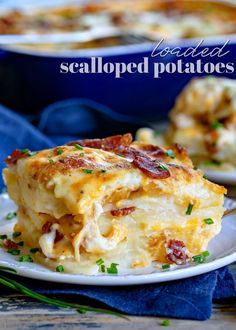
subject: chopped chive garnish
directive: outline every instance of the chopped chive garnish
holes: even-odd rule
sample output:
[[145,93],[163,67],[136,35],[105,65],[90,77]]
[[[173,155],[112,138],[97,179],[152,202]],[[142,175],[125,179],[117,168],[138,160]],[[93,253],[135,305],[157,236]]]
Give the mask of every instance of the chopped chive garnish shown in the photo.
[[206,258],[207,257],[211,254],[207,251],[203,251],[205,252],[202,252],[202,254],[198,255],[192,257],[193,262],[198,263],[196,264],[204,263]]
[[176,157],[176,156],[173,150],[171,149],[168,150],[164,153],[169,157],[173,159]]
[[83,172],[87,174],[92,174],[93,172],[93,170],[91,169],[82,169]]
[[209,225],[214,224],[214,221],[210,218],[206,218],[208,219],[204,219],[204,222]]
[[83,157],[85,155],[83,151],[82,153],[79,154],[79,156]]
[[186,215],[191,215],[193,208],[194,204],[189,203],[188,207],[186,211]]
[[161,135],[160,131],[156,130],[153,132],[154,137],[155,136],[157,136]]
[[57,149],[56,153],[57,151],[57,155],[61,155],[63,153],[63,149],[59,148],[60,149]]
[[64,272],[64,267],[62,265],[58,265],[56,268],[56,271],[59,272]]
[[20,250],[18,249],[9,249],[6,251],[10,254],[15,255],[19,255],[20,254]]
[[204,261],[204,257],[201,255],[195,255],[197,256],[193,256],[192,259],[195,263],[203,263]]
[[118,153],[115,154],[119,156],[121,157],[124,157],[122,154]]
[[164,171],[168,171],[168,168],[166,167],[162,164],[158,164],[158,167]]
[[210,255],[209,251],[205,250],[207,251],[202,252],[202,256],[207,257]]
[[170,267],[170,265],[168,264],[163,264],[162,267],[163,270],[169,269]]
[[17,213],[16,215],[16,212],[10,212],[6,215],[5,219],[8,220],[12,220],[15,216],[16,218]]
[[164,319],[161,325],[164,326],[170,326],[171,323],[170,320],[166,319],[165,321]]
[[15,238],[19,237],[21,234],[21,232],[16,232],[18,231],[14,232],[12,236]]
[[107,267],[107,273],[110,274],[118,274],[118,269],[117,268],[118,264],[114,263],[113,263],[109,266],[111,267]]
[[55,163],[53,159],[50,158],[49,161],[49,163]]
[[23,154],[26,153],[30,153],[30,150],[26,148],[27,149],[22,149],[19,151]]
[[83,147],[78,144],[75,144],[75,148],[79,150],[83,150]]
[[5,235],[0,235],[0,239],[2,240],[7,239],[7,235],[3,234]]
[[223,124],[218,121],[215,121],[210,124],[210,128],[214,129],[218,129],[224,127]]
[[20,262],[33,262],[33,260],[31,256],[29,255],[22,255],[19,259]]
[[106,170],[103,169],[99,172],[103,173],[106,173]]
[[222,162],[217,160],[208,160],[203,163],[205,166],[213,166],[211,165],[219,166],[223,163]]
[[101,258],[97,260],[96,263],[96,264],[100,266],[100,265],[104,264],[104,260]]
[[39,248],[31,248],[30,251],[31,253],[35,253],[39,251]]
[[24,246],[24,241],[19,241],[21,242],[17,243],[18,246]]
[[100,271],[103,273],[105,273],[106,269],[105,265],[103,263],[100,267]]

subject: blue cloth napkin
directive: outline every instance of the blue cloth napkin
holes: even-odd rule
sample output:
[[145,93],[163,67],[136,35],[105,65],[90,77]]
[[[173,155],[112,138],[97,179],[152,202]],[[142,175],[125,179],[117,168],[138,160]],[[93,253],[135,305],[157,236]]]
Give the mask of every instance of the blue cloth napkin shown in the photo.
[[[236,297],[233,278],[226,267],[215,271],[183,280],[166,283],[123,287],[102,287],[90,286],[68,285],[36,281],[17,277],[23,284],[40,293],[49,295],[78,296],[78,301],[82,302],[83,298],[90,298],[125,313],[136,315],[153,315],[201,320],[210,318],[213,299]],[[38,129],[21,117],[8,109],[0,106],[0,168],[4,167],[3,160],[16,148],[27,148],[34,150],[51,147],[57,144],[62,144],[69,140],[81,138],[100,137],[129,131],[134,133],[138,127],[146,124],[129,117],[117,114],[105,107],[91,101],[74,99],[56,103],[43,110],[38,125]]]

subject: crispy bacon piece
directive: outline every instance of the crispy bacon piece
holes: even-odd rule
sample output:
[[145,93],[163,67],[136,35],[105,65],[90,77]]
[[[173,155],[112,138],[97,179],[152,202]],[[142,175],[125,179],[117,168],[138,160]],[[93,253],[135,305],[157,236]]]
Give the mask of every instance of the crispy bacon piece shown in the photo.
[[117,217],[125,216],[135,211],[136,207],[126,207],[128,208],[123,208],[115,210],[113,210],[111,211],[111,215]]
[[127,134],[108,137],[103,139],[99,139],[83,140],[71,142],[67,145],[73,145],[78,144],[82,146],[91,148],[100,149],[111,152],[116,153],[128,158],[133,162],[133,166],[138,168],[149,177],[159,179],[164,179],[170,177],[170,173],[168,169],[161,167],[161,164],[157,162],[153,159],[151,157],[157,158],[165,154],[164,150],[157,146],[151,145],[143,146],[143,150],[138,150],[130,146],[132,142],[132,136],[129,132]]
[[166,154],[164,150],[158,146],[157,146],[150,144],[146,144],[148,145],[144,145],[141,147],[141,151],[142,150],[147,154],[155,158],[161,157],[162,158]]
[[5,159],[6,164],[10,165],[12,164],[16,164],[17,160],[23,158],[28,157],[28,152],[22,152],[21,150],[17,149],[16,149],[11,153],[12,154],[8,156],[6,160]]
[[49,221],[47,221],[42,227],[42,232],[43,234],[48,233],[52,230],[51,229],[53,223]]
[[126,134],[113,136],[101,139],[89,139],[74,141],[67,144],[70,145],[74,145],[78,144],[84,147],[94,148],[97,149],[101,149],[107,151],[114,151],[119,150],[120,147],[128,147],[132,142],[132,135],[129,133]]
[[170,177],[170,173],[167,167],[163,168],[160,163],[147,157],[138,156],[137,155],[133,161],[134,166],[138,167],[139,169],[149,177],[156,179],[164,179]]
[[8,239],[4,241],[3,246],[8,249],[16,249],[18,248],[18,244],[15,242],[9,239]]
[[54,241],[54,243],[56,243],[62,240],[64,236],[60,231],[56,230],[56,235]]
[[178,265],[182,264],[186,264],[186,263],[189,258],[186,252],[186,248],[184,243],[182,241],[176,240],[171,240],[168,242],[167,249],[168,253],[167,256],[166,256],[169,261]]

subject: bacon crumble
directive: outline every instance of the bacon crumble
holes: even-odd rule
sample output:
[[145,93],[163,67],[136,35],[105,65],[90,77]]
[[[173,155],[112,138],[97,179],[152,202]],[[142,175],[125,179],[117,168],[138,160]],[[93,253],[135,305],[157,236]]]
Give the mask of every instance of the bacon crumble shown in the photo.
[[8,249],[16,249],[18,248],[18,244],[15,242],[9,239],[8,238],[5,242],[4,240],[3,246]]
[[124,208],[113,210],[110,212],[112,216],[118,217],[125,216],[135,211],[136,209],[136,207],[126,207],[128,208]]
[[22,152],[21,150],[17,149],[15,149],[7,158],[5,161],[8,165],[15,164],[17,163],[18,159],[25,158],[29,156],[28,153],[29,152]]
[[185,264],[189,259],[189,258],[186,252],[186,248],[185,244],[181,241],[177,240],[171,240],[168,242],[167,249],[168,253],[167,254],[167,260],[178,265]]
[[159,179],[164,179],[170,177],[170,173],[167,167],[163,168],[160,163],[157,162],[157,159],[153,159],[166,154],[163,149],[157,146],[151,145],[143,146],[143,150],[138,150],[130,146],[132,142],[132,135],[129,133],[126,134],[113,136],[102,139],[81,140],[68,143],[68,145],[74,145],[78,144],[84,147],[99,149],[112,152],[128,158],[132,161],[133,166],[138,168],[149,177]]

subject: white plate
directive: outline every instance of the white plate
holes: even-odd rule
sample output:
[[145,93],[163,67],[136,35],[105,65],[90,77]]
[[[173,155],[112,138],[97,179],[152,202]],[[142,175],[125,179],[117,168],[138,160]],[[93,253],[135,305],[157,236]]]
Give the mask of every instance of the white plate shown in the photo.
[[[54,272],[36,263],[25,263],[17,261],[20,256],[13,256],[7,253],[4,249],[0,248],[0,265],[13,268],[17,271],[18,275],[24,276],[30,278],[48,281],[65,283],[91,285],[100,285],[104,286],[113,285],[129,285],[153,283],[169,281],[186,278],[208,272],[229,264],[236,261],[236,215],[224,217],[221,233],[211,241],[209,248],[210,256],[206,262],[202,264],[190,264],[183,266],[176,266],[170,270],[164,271],[154,266],[139,270],[134,270],[118,275],[95,275],[91,276],[85,275],[73,275]],[[16,211],[14,203],[10,199],[6,193],[0,196],[0,220],[1,234],[10,233],[12,231],[15,220],[6,220],[5,215],[10,211]],[[227,206],[233,207],[236,204],[227,198]]]
[[208,170],[204,170],[204,174],[209,180],[220,184],[231,185],[236,185],[236,171],[231,172],[227,172]]

